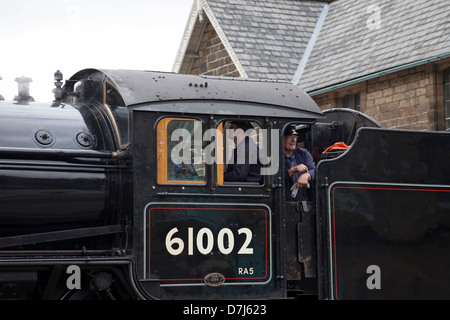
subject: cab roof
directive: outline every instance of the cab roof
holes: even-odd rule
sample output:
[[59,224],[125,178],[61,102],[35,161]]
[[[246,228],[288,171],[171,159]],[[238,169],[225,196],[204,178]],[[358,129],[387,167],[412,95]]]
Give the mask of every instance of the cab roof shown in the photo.
[[[132,70],[94,69],[83,69],[71,77],[69,83],[77,81],[90,79],[95,80],[110,81],[116,87],[127,107],[147,105],[156,102],[191,102],[200,100],[214,102],[230,102],[249,103],[246,111],[241,107],[235,110],[215,110],[210,106],[206,107],[203,113],[209,113],[238,112],[238,114],[251,114],[265,116],[291,117],[311,119],[324,118],[322,112],[312,98],[301,89],[293,84],[285,82],[265,80],[178,74],[176,73]],[[202,107],[196,106],[197,112]]]

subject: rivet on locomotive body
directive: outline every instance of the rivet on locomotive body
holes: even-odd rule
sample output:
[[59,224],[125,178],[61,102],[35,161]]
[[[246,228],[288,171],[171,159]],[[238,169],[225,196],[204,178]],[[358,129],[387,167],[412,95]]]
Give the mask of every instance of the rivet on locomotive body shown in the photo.
[[94,137],[90,134],[85,132],[81,132],[77,134],[76,139],[76,140],[80,146],[85,147],[87,148],[92,146],[94,143]]
[[35,133],[35,138],[38,143],[42,145],[47,146],[51,144],[54,140],[52,134],[49,132],[45,130],[40,130]]

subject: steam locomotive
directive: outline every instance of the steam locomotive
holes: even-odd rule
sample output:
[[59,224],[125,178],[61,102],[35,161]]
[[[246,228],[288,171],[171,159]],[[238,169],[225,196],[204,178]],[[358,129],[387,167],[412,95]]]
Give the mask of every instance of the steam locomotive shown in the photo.
[[[426,132],[385,129],[373,119],[355,110],[343,109],[321,110],[308,95],[295,85],[284,82],[186,75],[149,71],[84,69],[63,82],[62,72],[55,72],[54,101],[47,103],[34,102],[25,84],[14,101],[0,101],[0,299],[290,299],[308,297],[325,299],[448,299],[450,256],[450,134],[446,132]],[[255,140],[265,156],[263,182],[228,182],[223,179],[228,151],[234,147],[225,134],[231,122],[239,120],[252,123]],[[285,200],[283,130],[292,125],[296,126],[300,145],[310,151],[316,164],[315,178],[309,190],[312,201],[293,202]],[[327,150],[337,142],[344,143],[348,148]],[[172,161],[181,154],[183,161]]]

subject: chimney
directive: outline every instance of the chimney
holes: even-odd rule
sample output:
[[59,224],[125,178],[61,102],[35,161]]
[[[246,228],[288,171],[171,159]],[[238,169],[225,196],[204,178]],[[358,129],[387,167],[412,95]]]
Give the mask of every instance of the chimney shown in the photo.
[[15,79],[16,82],[18,82],[18,96],[15,96],[14,101],[23,102],[30,102],[34,101],[34,98],[29,95],[29,83],[32,82],[32,79],[24,76]]

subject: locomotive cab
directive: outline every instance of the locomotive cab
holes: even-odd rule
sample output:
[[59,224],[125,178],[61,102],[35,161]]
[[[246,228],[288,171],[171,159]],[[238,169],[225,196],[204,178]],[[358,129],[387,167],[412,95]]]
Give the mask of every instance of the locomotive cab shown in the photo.
[[[136,75],[142,83],[150,83],[154,89],[152,97],[146,92],[129,106],[132,129],[132,146],[134,177],[134,248],[137,260],[137,275],[141,284],[150,295],[162,298],[198,299],[241,298],[278,298],[287,296],[285,256],[285,228],[284,221],[282,132],[294,116],[308,126],[323,116],[312,100],[289,84],[248,80],[162,74],[141,73]],[[234,149],[239,149],[239,142],[231,140],[232,123],[247,123],[245,130],[254,148],[252,153],[255,164],[260,160],[263,173],[258,181],[228,181],[227,174]],[[116,78],[125,79],[124,75],[115,73]],[[286,105],[282,108],[277,108],[281,101]],[[179,99],[178,91],[183,93],[183,99]],[[127,88],[118,89],[126,92]]]

